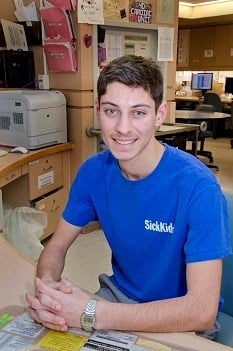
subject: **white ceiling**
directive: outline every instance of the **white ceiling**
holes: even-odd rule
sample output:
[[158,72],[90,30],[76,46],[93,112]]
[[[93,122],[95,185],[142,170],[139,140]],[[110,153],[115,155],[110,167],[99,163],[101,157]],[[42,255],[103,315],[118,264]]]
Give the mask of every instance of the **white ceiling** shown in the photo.
[[213,0],[180,0],[180,2],[184,2],[192,4],[196,5],[195,4],[203,3],[207,3]]
[[179,9],[179,20],[185,20],[184,25],[187,20],[193,22],[193,24],[212,22],[210,23],[217,22],[227,22],[232,23],[233,19],[233,0],[179,0],[180,4]]

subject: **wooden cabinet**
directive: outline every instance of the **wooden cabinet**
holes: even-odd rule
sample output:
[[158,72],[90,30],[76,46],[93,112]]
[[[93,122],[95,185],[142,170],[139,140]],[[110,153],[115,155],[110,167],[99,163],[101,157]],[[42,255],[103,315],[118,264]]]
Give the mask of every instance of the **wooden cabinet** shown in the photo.
[[70,151],[73,147],[73,143],[66,143],[46,148],[30,151],[26,155],[7,154],[4,159],[0,168],[0,230],[2,231],[4,226],[3,209],[3,204],[13,208],[24,206],[33,207],[38,210],[46,212],[48,220],[48,224],[41,239],[42,240],[53,233],[56,228],[67,199],[70,185]]
[[28,184],[28,196],[31,203],[35,209],[45,212],[47,214],[48,222],[48,226],[44,229],[44,233],[40,240],[42,240],[53,233],[55,230],[66,202],[68,193],[68,189],[64,188],[63,179],[63,172],[62,174],[63,164],[62,153],[59,153],[51,155],[39,159],[29,163]]
[[[233,24],[224,24],[226,25],[206,26],[204,27],[190,28],[188,32],[186,28],[186,33],[188,33],[189,37],[187,41],[186,49],[189,53],[185,55],[189,58],[185,65],[178,62],[177,65],[177,70],[190,70],[195,71],[202,70],[232,70],[233,64]],[[180,35],[182,36],[185,29],[180,29]],[[179,57],[179,46],[178,48],[178,59]]]
[[66,203],[67,199],[67,189],[65,188],[61,188],[61,189],[36,201],[35,200],[34,206],[37,210],[45,212],[47,215],[48,220],[48,224],[46,228],[44,229],[44,233],[40,240],[42,240],[48,236],[55,231],[56,228],[62,211]]
[[216,28],[215,47],[216,57],[215,66],[219,67],[219,68],[232,70],[233,66],[233,24],[228,25],[217,26]]
[[214,45],[215,27],[204,27],[202,28],[194,28],[190,30],[190,44],[189,63],[189,67],[194,70],[203,69],[203,67],[208,67],[206,68],[212,67],[214,60]]
[[29,163],[29,200],[32,200],[52,191],[62,186],[63,185],[62,172],[61,173],[62,167],[62,153],[57,153],[59,154],[50,155]]

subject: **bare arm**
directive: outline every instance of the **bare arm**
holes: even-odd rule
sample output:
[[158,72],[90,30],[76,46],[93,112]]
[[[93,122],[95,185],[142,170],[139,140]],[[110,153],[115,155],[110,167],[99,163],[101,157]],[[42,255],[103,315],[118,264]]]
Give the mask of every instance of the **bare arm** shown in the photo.
[[[77,237],[82,228],[71,225],[64,220],[60,219],[57,229],[41,253],[37,267],[37,276],[49,287],[56,290],[59,290],[67,294],[72,294],[72,286],[66,279],[60,278],[64,267],[66,254],[69,247]],[[39,301],[39,297],[40,293],[35,285],[35,296],[28,292],[26,294],[26,299],[29,304],[28,311],[37,322],[43,322],[44,318],[40,319],[40,314],[47,316],[48,315],[50,316],[49,310],[60,310],[62,306],[57,300],[50,300],[50,303],[44,304]],[[49,327],[60,330],[66,330],[67,328],[64,318],[57,318],[55,325]]]
[[157,332],[172,332],[195,331],[203,331],[211,328],[216,317],[218,306],[221,282],[222,260],[212,260],[196,263],[188,264],[187,269],[187,283],[188,291],[185,296],[171,299],[163,300],[147,303],[133,305],[125,304],[115,304],[102,301],[97,303],[97,329],[103,329],[108,328],[110,329],[136,331]]
[[60,278],[64,267],[65,259],[66,254],[68,249],[73,242],[77,237],[81,230],[81,228],[72,225],[61,219],[55,232],[42,252],[41,256],[40,256],[37,268],[37,276],[41,278],[45,281],[58,281]]
[[[156,332],[173,332],[196,331],[204,331],[210,329],[214,322],[217,313],[220,289],[222,265],[221,259],[195,263],[187,265],[187,283],[188,291],[185,296],[170,299],[138,304],[125,304],[113,303],[105,301],[98,301],[96,309],[96,329],[109,329],[133,331]],[[80,323],[81,315],[89,299],[89,295],[79,288],[73,285],[71,294],[65,294],[50,288],[37,280],[37,288],[40,292],[40,298],[51,306],[53,301],[59,302],[62,307],[58,312],[54,311],[49,315],[45,315],[39,311],[39,320],[47,327],[59,330],[59,324],[60,318],[65,321],[67,326],[80,327]]]

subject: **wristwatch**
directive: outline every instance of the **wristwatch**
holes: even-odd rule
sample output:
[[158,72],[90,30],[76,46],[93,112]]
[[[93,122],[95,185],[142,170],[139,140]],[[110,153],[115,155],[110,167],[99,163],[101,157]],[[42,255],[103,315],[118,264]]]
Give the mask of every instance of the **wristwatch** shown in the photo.
[[95,311],[97,300],[92,298],[91,298],[88,303],[81,317],[81,325],[83,330],[90,332],[94,330],[95,322],[96,318],[95,315]]

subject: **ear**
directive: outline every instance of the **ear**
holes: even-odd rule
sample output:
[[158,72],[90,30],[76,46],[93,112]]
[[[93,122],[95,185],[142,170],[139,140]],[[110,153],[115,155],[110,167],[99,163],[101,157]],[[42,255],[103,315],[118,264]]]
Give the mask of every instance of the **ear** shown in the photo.
[[98,98],[96,96],[95,102],[96,116],[99,121],[100,111],[100,106]]
[[155,127],[159,127],[165,120],[167,115],[167,102],[165,101],[163,101],[160,105],[157,111],[155,122]]

